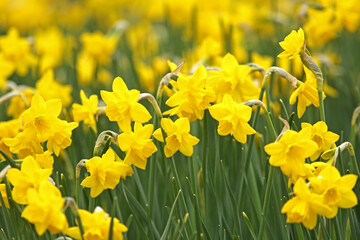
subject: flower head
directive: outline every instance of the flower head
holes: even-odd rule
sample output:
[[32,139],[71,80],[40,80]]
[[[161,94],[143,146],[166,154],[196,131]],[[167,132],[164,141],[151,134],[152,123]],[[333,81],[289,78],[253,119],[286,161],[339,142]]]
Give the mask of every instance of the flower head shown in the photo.
[[65,215],[62,211],[65,201],[62,197],[60,192],[53,184],[48,181],[42,181],[37,190],[33,189],[29,189],[27,194],[28,204],[23,211],[21,216],[29,221],[35,225],[36,232],[41,235],[47,230],[54,234],[61,232],[68,228],[67,220]]
[[11,183],[14,187],[12,191],[12,196],[15,202],[22,204],[28,204],[28,190],[33,189],[37,190],[41,182],[48,181],[53,169],[42,169],[34,159],[32,156],[29,156],[24,159],[20,170],[13,168],[9,169],[7,173],[7,177]]
[[224,136],[230,134],[235,137],[236,140],[242,143],[245,143],[247,139],[247,135],[254,134],[256,132],[248,123],[251,117],[252,110],[251,107],[241,104],[236,103],[229,94],[225,94],[223,98],[222,102],[214,105],[209,108],[209,112],[213,118],[219,121],[218,131],[219,135]]
[[[175,154],[178,150],[186,156],[191,156],[193,153],[193,146],[199,142],[199,139],[195,137],[190,134],[190,121],[186,118],[179,118],[174,122],[168,118],[163,118],[161,121],[161,126],[167,135],[165,139],[166,143],[165,148],[165,153],[166,157],[170,157]],[[154,137],[158,136],[157,140],[161,140],[161,136],[159,139],[159,134],[154,133]]]
[[282,47],[284,51],[277,56],[280,58],[286,58],[293,59],[297,57],[304,48],[305,43],[305,39],[304,32],[302,28],[298,28],[300,29],[296,32],[294,29],[288,36],[285,37],[284,41],[283,41],[279,43],[281,47]]
[[303,122],[301,125],[302,129],[307,128],[311,128],[312,133],[310,138],[318,144],[318,149],[314,154],[309,157],[313,161],[317,159],[320,155],[323,152],[330,149],[335,142],[339,139],[339,135],[336,134],[330,131],[328,131],[328,128],[325,122],[321,121],[318,122],[312,126],[311,124]]
[[[78,210],[81,220],[84,232],[83,236],[82,236],[84,240],[90,240],[94,239],[101,240],[107,240],[109,237],[109,232],[111,221],[111,217],[105,212],[101,209],[96,208],[96,210],[92,213],[82,209]],[[113,239],[123,240],[123,232],[126,232],[128,230],[126,226],[121,223],[117,218],[114,218],[113,227]],[[80,232],[79,227],[71,227],[65,231],[66,234],[76,239],[82,239]]]
[[[4,203],[7,208],[10,208],[8,198],[7,199],[6,185],[7,184],[3,183],[1,184],[0,185],[0,192],[3,199]],[[1,200],[0,202],[0,207],[1,205]]]
[[298,132],[291,130],[287,130],[282,136],[278,142],[267,144],[265,148],[266,153],[270,155],[269,163],[274,166],[279,166],[285,175],[293,179],[293,182],[295,182],[297,177],[302,176],[306,176],[308,173],[307,169],[304,164],[305,162],[305,158],[309,157],[315,153],[318,149],[318,145],[311,138],[311,128],[306,128]]
[[207,72],[204,66],[200,65],[196,70],[192,76],[180,76],[177,80],[178,91],[172,96],[167,100],[166,104],[171,107],[175,107],[165,112],[164,115],[170,114],[170,116],[177,114],[180,117],[187,117],[191,121],[198,119],[202,119],[204,114],[204,110],[208,108],[211,102],[215,101],[215,96],[214,92],[206,88]]
[[118,77],[114,81],[112,87],[114,92],[101,91],[100,93],[102,98],[107,105],[105,111],[110,121],[117,121],[119,126],[121,130],[125,132],[131,131],[131,120],[134,120],[135,122],[144,123],[150,120],[151,116],[147,109],[144,106],[137,102],[141,93],[137,90],[128,90],[126,85],[122,78]]
[[317,220],[317,215],[319,214],[323,215],[323,214],[331,209],[322,202],[322,196],[316,193],[312,193],[304,179],[300,178],[296,182],[294,186],[294,191],[295,197],[287,201],[282,208],[281,212],[287,214],[287,222],[292,223],[299,223],[299,222],[303,223],[306,228],[312,229],[316,226]]
[[121,178],[126,178],[126,176],[132,175],[132,170],[130,166],[122,162],[117,162],[115,153],[110,147],[109,150],[101,157],[96,156],[86,161],[85,165],[90,175],[82,181],[81,185],[85,187],[91,188],[91,197],[94,198],[101,194],[104,189],[114,189],[119,182]]
[[140,123],[135,122],[134,131],[126,132],[123,133],[118,136],[118,143],[121,150],[126,152],[126,156],[124,162],[129,165],[133,164],[137,167],[142,169],[146,169],[147,158],[151,156],[157,149],[154,143],[152,142],[151,137],[153,130],[153,125],[151,124],[144,126]]

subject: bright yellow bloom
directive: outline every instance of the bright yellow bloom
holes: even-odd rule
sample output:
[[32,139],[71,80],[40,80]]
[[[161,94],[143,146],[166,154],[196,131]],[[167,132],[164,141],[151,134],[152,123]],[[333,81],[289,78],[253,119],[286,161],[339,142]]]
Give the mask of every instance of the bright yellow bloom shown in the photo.
[[280,58],[286,58],[293,59],[297,57],[304,48],[305,43],[305,39],[304,32],[302,28],[298,28],[300,29],[296,32],[294,29],[288,36],[285,37],[284,41],[283,41],[279,43],[281,47],[282,47],[284,51],[277,56]]
[[232,55],[228,53],[224,57],[221,62],[221,71],[208,71],[209,78],[207,82],[207,88],[212,89],[216,94],[216,102],[221,102],[224,95],[227,94],[231,95],[234,100],[239,103],[258,98],[260,93],[260,89],[253,81],[251,77],[251,68],[246,65],[239,65],[237,59]]
[[51,152],[49,151],[45,151],[44,153],[40,154],[36,154],[35,157],[36,162],[38,163],[41,168],[49,169],[53,169],[54,158],[53,157]]
[[85,124],[89,124],[96,132],[97,130],[96,123],[94,115],[96,114],[97,110],[98,100],[98,96],[96,95],[91,95],[90,98],[87,98],[83,90],[81,90],[80,95],[82,103],[82,105],[75,103],[72,105],[73,109],[72,114],[73,112],[74,121],[77,122],[84,121]]
[[7,138],[3,139],[4,144],[9,147],[11,152],[14,153],[18,154],[19,158],[23,158],[30,155],[34,155],[35,153],[39,154],[43,153],[43,149],[40,143],[40,141],[37,137],[37,133],[35,127],[29,127],[23,130],[23,132],[19,132],[15,137],[11,138]]
[[62,211],[65,201],[62,197],[60,192],[53,184],[48,181],[44,181],[39,184],[38,190],[33,189],[29,189],[27,194],[28,204],[25,208],[21,215],[24,218],[35,225],[36,232],[41,236],[47,230],[54,234],[61,232],[68,228],[67,220],[65,215]]
[[57,122],[60,121],[57,117],[58,117],[61,111],[62,107],[61,100],[59,99],[53,99],[45,102],[43,98],[39,95],[35,94],[32,99],[31,103],[31,107],[24,112],[22,116],[23,124],[25,128],[34,127],[36,132],[36,135],[40,142],[44,142],[48,140],[57,127]]
[[163,118],[161,121],[161,126],[167,135],[166,139],[165,152],[166,157],[170,157],[175,154],[178,150],[186,156],[191,156],[193,153],[193,146],[199,142],[199,139],[195,137],[190,134],[190,123],[188,118],[179,118],[174,122],[169,118]]
[[94,79],[95,75],[96,62],[95,61],[89,54],[85,53],[81,53],[77,55],[79,56],[78,57],[76,65],[78,81],[79,81],[80,85],[85,86],[89,85],[92,80]]
[[298,177],[306,176],[308,172],[304,164],[305,162],[305,158],[309,157],[315,153],[318,149],[318,145],[311,138],[311,128],[306,128],[298,132],[291,130],[287,130],[282,136],[278,142],[271,143],[265,146],[266,153],[270,155],[269,163],[274,166],[279,166],[284,174],[290,178],[291,178],[294,183]]
[[137,167],[142,169],[146,169],[147,160],[153,153],[157,151],[156,145],[152,142],[151,137],[153,130],[153,125],[151,124],[144,126],[140,123],[135,122],[134,128],[134,132],[130,131],[131,132],[124,132],[118,136],[118,143],[121,150],[126,152],[126,156],[124,160],[125,164],[129,165],[133,164]]
[[131,120],[134,120],[135,122],[144,123],[150,120],[151,116],[147,109],[144,106],[137,102],[141,93],[137,90],[128,90],[126,85],[122,78],[118,77],[114,80],[112,87],[114,92],[103,91],[103,89],[100,93],[102,98],[107,105],[105,111],[110,121],[117,121],[120,128],[123,132],[127,132],[131,131]]
[[303,122],[301,125],[302,129],[307,128],[311,128],[312,131],[311,138],[314,141],[318,144],[318,150],[311,156],[310,157],[311,161],[313,161],[317,159],[320,155],[323,152],[330,149],[333,144],[339,139],[339,135],[336,134],[332,132],[328,131],[328,128],[325,122],[321,121],[318,122],[312,126],[311,124]]
[[101,194],[104,189],[114,189],[119,182],[121,178],[125,179],[127,175],[128,176],[132,174],[132,170],[130,166],[122,162],[115,161],[116,159],[115,153],[110,147],[109,150],[101,157],[96,156],[86,161],[85,165],[90,175],[82,181],[81,185],[85,187],[91,188],[91,197],[94,198]]
[[[92,213],[82,209],[78,210],[81,220],[84,231],[83,238],[85,240],[94,240],[92,239],[101,240],[107,240],[109,237],[109,232],[111,220],[111,217],[101,209]],[[114,218],[113,223],[113,239],[122,240],[123,238],[123,232],[126,232],[128,230],[126,226],[121,223],[117,218]],[[77,239],[81,239],[81,235],[80,232],[79,227],[71,227],[64,232],[73,238]]]
[[192,76],[180,76],[177,80],[178,91],[166,101],[167,105],[173,108],[165,112],[164,111],[164,115],[170,114],[171,117],[176,114],[180,117],[187,117],[191,121],[198,119],[202,119],[206,108],[210,107],[210,103],[215,101],[215,96],[214,92],[206,88],[207,74],[205,67],[201,64],[196,70]]
[[[2,150],[9,155],[11,155],[9,147],[5,145],[4,140],[4,139],[9,138],[14,138],[23,128],[22,124],[21,119],[13,119],[15,120],[3,121],[5,122],[0,122],[0,133],[1,131],[0,140],[0,149]],[[2,156],[0,156],[0,159],[2,159]]]
[[225,94],[221,103],[216,104],[210,107],[209,111],[212,117],[218,121],[219,121],[218,132],[219,135],[224,136],[230,134],[235,137],[238,142],[245,143],[247,139],[247,135],[255,134],[256,132],[248,123],[251,117],[252,110],[251,107],[241,104],[236,103],[229,94]]
[[303,223],[304,226],[312,230],[316,225],[317,221],[317,215],[319,214],[324,215],[322,214],[330,210],[329,207],[322,203],[322,195],[312,193],[306,183],[304,179],[300,178],[296,182],[294,186],[294,191],[295,197],[287,201],[282,208],[281,212],[287,214],[287,222],[292,223]]
[[53,169],[42,169],[34,159],[32,156],[27,156],[23,161],[21,166],[21,170],[14,168],[9,169],[7,173],[7,177],[10,182],[14,187],[12,191],[12,196],[15,202],[22,204],[28,204],[28,189],[35,189],[37,190],[41,182],[48,181]]
[[[289,100],[290,104],[294,104],[296,102],[296,98],[298,100],[297,107],[297,113],[299,118],[301,118],[306,109],[306,107],[312,104],[316,107],[319,107],[319,100],[316,79],[314,75],[309,69],[304,66],[304,68],[306,75],[306,79],[305,83],[298,81],[298,87],[291,95]],[[323,92],[323,99],[325,99],[325,95]]]
[[[10,208],[7,196],[6,188],[6,184],[4,183],[2,184],[0,184],[0,192],[3,199],[4,203],[7,208]],[[1,200],[0,202],[0,207],[1,205]]]
[[342,177],[339,172],[333,165],[328,165],[323,167],[317,176],[309,178],[310,183],[312,188],[314,192],[323,196],[322,204],[327,205],[331,210],[327,211],[324,215],[328,218],[333,218],[337,213],[338,207],[345,208],[350,208],[355,206],[358,202],[357,198],[355,194],[352,190],[356,183],[358,176],[352,174],[348,174]]
[[61,100],[63,107],[67,107],[68,106],[72,103],[72,99],[71,95],[72,87],[69,85],[62,85],[56,81],[54,77],[54,73],[52,69],[49,69],[44,73],[39,81],[37,81],[36,85],[37,93],[41,95],[45,100],[55,99],[57,98],[61,99]]
[[115,36],[109,37],[100,32],[97,32],[93,33],[83,33],[81,36],[81,41],[83,45],[83,51],[87,53],[95,60],[99,63],[102,64],[107,64],[110,62],[110,58],[113,52],[115,51],[117,43],[117,39]]
[[11,76],[15,69],[15,67],[12,63],[11,61],[5,59],[4,55],[0,53],[0,90],[2,90],[5,88],[8,78]]

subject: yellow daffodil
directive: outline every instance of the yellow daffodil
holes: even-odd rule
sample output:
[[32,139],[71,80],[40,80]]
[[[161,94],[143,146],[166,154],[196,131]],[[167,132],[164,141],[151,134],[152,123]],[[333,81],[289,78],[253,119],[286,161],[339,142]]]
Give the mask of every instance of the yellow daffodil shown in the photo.
[[21,158],[23,158],[30,155],[39,154],[43,153],[43,151],[40,141],[37,137],[37,133],[35,127],[31,126],[18,133],[15,137],[11,138],[7,138],[3,139],[3,143],[7,146],[8,146],[10,150],[12,153],[16,153]]
[[51,152],[49,151],[45,151],[44,153],[40,154],[36,154],[35,157],[36,162],[38,163],[41,168],[48,169],[53,169],[54,158],[53,157]]
[[147,109],[144,106],[137,102],[141,93],[137,90],[128,90],[126,85],[122,78],[118,77],[114,81],[112,87],[114,92],[102,91],[100,93],[102,98],[107,105],[105,111],[110,121],[117,121],[120,128],[123,132],[127,132],[131,131],[131,125],[130,127],[131,120],[134,120],[135,122],[144,123],[150,120],[151,116]]
[[5,87],[7,83],[8,78],[11,76],[15,69],[14,63],[13,65],[12,62],[8,60],[4,57],[4,54],[0,53],[0,90],[3,90]]
[[[314,75],[309,69],[304,66],[304,68],[306,75],[306,79],[305,83],[298,81],[298,87],[291,95],[289,100],[290,104],[294,104],[296,102],[296,98],[298,100],[297,107],[297,113],[299,118],[301,118],[306,109],[306,107],[312,104],[316,107],[319,107],[319,100],[316,79]],[[323,99],[325,99],[325,95],[323,92]]]
[[56,128],[56,123],[60,120],[56,117],[58,117],[61,111],[62,107],[61,100],[59,99],[53,99],[45,102],[43,98],[39,95],[35,94],[32,99],[31,103],[31,107],[24,112],[22,116],[23,123],[25,128],[34,127],[36,131],[36,135],[40,142],[44,142],[49,139],[51,135]]
[[180,76],[177,80],[178,91],[166,101],[167,106],[174,107],[168,111],[164,112],[164,115],[170,114],[171,117],[176,114],[180,117],[187,117],[191,121],[198,119],[202,119],[204,114],[205,109],[209,108],[211,102],[215,101],[215,96],[214,92],[206,88],[207,72],[204,66],[200,65],[196,70],[192,76]]
[[[165,153],[166,157],[170,157],[175,154],[178,150],[186,156],[191,156],[193,153],[193,146],[199,142],[199,139],[195,137],[190,134],[190,123],[188,118],[179,118],[174,122],[168,118],[163,118],[161,121],[161,126],[167,135],[165,139],[166,143],[165,148]],[[161,137],[156,139],[161,140]]]
[[90,55],[96,61],[101,64],[108,64],[110,61],[110,57],[115,50],[116,48],[117,42],[117,38],[114,36],[109,36],[111,37],[106,36],[100,32],[96,32],[94,33],[83,33],[81,36],[81,41],[83,45],[83,51]]
[[322,204],[324,204],[331,209],[324,214],[328,218],[333,218],[337,213],[338,207],[345,208],[350,208],[356,206],[358,201],[355,194],[352,190],[356,183],[358,176],[353,174],[349,174],[341,176],[339,172],[333,165],[328,165],[323,167],[317,176],[309,178],[310,183],[312,188],[314,192],[323,196]]
[[255,134],[256,132],[248,123],[251,117],[252,110],[251,107],[241,104],[236,103],[229,94],[225,94],[221,103],[216,104],[210,107],[209,111],[212,117],[218,121],[219,121],[218,132],[219,135],[224,136],[230,134],[235,137],[238,142],[245,143],[247,139],[247,135]]
[[[4,143],[4,139],[9,138],[14,138],[23,128],[22,124],[21,119],[13,119],[15,120],[3,121],[5,122],[0,122],[0,133],[1,131],[0,140],[0,149],[2,150],[9,155],[11,155],[9,147]],[[1,157],[0,157],[1,160],[3,158]]]
[[40,56],[39,64],[41,73],[45,72],[45,70],[49,69],[53,69],[61,63],[65,48],[65,40],[63,36],[61,31],[57,28],[54,27],[49,29],[37,32],[35,36],[35,47],[37,52]]
[[[3,199],[4,203],[7,208],[10,208],[8,198],[7,199],[6,185],[7,184],[3,183],[1,184],[0,185],[0,192]],[[0,201],[0,205],[1,207],[1,203]]]
[[[111,217],[101,209],[92,213],[82,209],[78,210],[81,220],[84,233],[82,237],[80,232],[79,227],[72,227],[66,230],[65,233],[73,238],[81,240],[83,236],[83,240],[91,240],[95,239],[100,240],[107,240],[109,237],[109,232],[111,221]],[[123,232],[126,232],[128,230],[126,226],[121,223],[117,218],[114,218],[113,227],[113,239],[122,240],[123,238]]]
[[311,128],[312,132],[311,137],[312,140],[316,142],[318,146],[318,150],[312,155],[310,157],[311,161],[313,161],[317,159],[320,155],[323,152],[330,149],[335,142],[339,139],[339,135],[336,134],[330,131],[328,131],[328,128],[325,122],[321,121],[320,121],[313,125],[303,122],[301,125],[302,129],[307,128]]
[[81,184],[83,186],[91,189],[90,197],[94,198],[101,194],[104,189],[114,189],[119,182],[120,178],[124,178],[132,174],[132,170],[130,166],[122,162],[115,161],[116,158],[115,153],[110,147],[109,150],[101,157],[96,156],[87,161],[86,161],[85,165],[90,175],[83,180]]
[[32,156],[29,156],[24,159],[20,170],[13,168],[9,169],[7,173],[7,177],[10,182],[14,187],[12,191],[12,196],[15,202],[22,204],[28,204],[28,190],[33,189],[37,190],[41,182],[48,181],[53,169],[42,169],[34,159]]
[[152,142],[151,137],[153,130],[153,125],[151,124],[144,126],[140,123],[135,122],[134,131],[126,132],[123,133],[118,136],[118,143],[121,150],[126,152],[126,156],[124,162],[129,165],[133,164],[137,167],[142,169],[146,169],[147,158],[151,156],[157,149],[154,143]]
[[293,59],[297,57],[300,53],[302,51],[304,51],[305,39],[304,32],[302,28],[298,28],[300,29],[297,31],[293,30],[289,35],[285,37],[284,41],[283,41],[279,43],[281,47],[282,47],[284,51],[277,56],[280,58],[286,58]]
[[15,28],[10,28],[7,35],[0,37],[0,50],[2,53],[5,60],[12,62],[16,71],[20,76],[24,76],[27,74],[29,67],[34,66],[36,62],[36,58],[31,52],[31,46],[29,42],[26,38],[21,38],[19,35],[19,31]]
[[237,102],[245,102],[252,99],[257,99],[260,93],[260,89],[253,81],[251,77],[251,68],[246,65],[239,65],[237,59],[229,53],[224,56],[221,62],[221,70],[217,71],[208,71],[209,77],[207,84],[207,88],[212,89],[216,94],[216,101],[221,102],[224,95],[227,94],[231,95],[233,99]]
[[72,103],[72,99],[71,95],[72,87],[69,85],[63,85],[56,81],[54,77],[54,73],[52,69],[49,69],[44,73],[39,81],[37,81],[36,85],[37,93],[41,95],[45,100],[49,100],[58,98],[62,100],[61,101],[64,108],[68,106]]
[[269,163],[274,166],[279,166],[284,174],[290,178],[295,182],[295,178],[299,176],[306,176],[308,172],[304,164],[305,162],[305,158],[312,156],[318,149],[318,145],[311,138],[311,128],[303,128],[300,132],[296,132],[292,130],[287,130],[282,136],[278,142],[271,143],[265,146],[266,153],[270,155]]
[[40,235],[44,234],[47,229],[53,234],[61,232],[68,228],[67,220],[65,215],[62,211],[65,201],[62,197],[60,192],[53,184],[48,181],[44,181],[39,184],[38,190],[33,189],[29,189],[27,193],[28,204],[25,208],[21,215],[24,218],[35,225],[36,232]]
[[312,193],[309,188],[304,179],[300,178],[296,181],[294,187],[294,191],[295,197],[287,201],[282,208],[281,212],[287,214],[287,222],[292,223],[303,223],[304,226],[312,230],[316,225],[317,221],[317,215],[319,214],[324,215],[322,214],[330,210],[330,208],[322,202],[322,196],[318,194]]
[[75,103],[72,105],[73,109],[72,114],[73,112],[74,121],[77,122],[84,121],[85,124],[89,124],[96,132],[97,130],[96,123],[94,115],[96,114],[97,110],[98,100],[98,96],[96,95],[91,95],[88,99],[86,96],[83,90],[81,90],[80,95],[82,103],[82,105]]
[[77,77],[80,84],[80,85],[85,86],[89,85],[92,80],[94,79],[95,75],[96,62],[95,61],[89,54],[85,53],[79,53],[76,65],[77,73]]

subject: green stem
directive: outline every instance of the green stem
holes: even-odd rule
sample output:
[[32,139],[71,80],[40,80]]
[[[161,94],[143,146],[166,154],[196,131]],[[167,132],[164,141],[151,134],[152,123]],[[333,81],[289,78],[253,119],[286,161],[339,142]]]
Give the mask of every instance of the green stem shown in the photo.
[[326,122],[325,115],[324,105],[323,96],[323,92],[320,90],[318,90],[319,102],[320,106],[319,104],[320,112],[320,117],[321,121]]

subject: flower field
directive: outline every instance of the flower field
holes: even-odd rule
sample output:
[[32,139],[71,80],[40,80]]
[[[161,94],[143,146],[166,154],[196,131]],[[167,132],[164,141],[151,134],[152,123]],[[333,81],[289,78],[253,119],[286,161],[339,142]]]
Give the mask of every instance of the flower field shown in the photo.
[[360,179],[360,29],[360,6],[356,0],[294,0],[212,1],[176,0],[132,1],[66,0],[62,1],[40,0],[0,0],[0,240],[44,239],[48,240],[187,239],[338,239],[360,239]]

